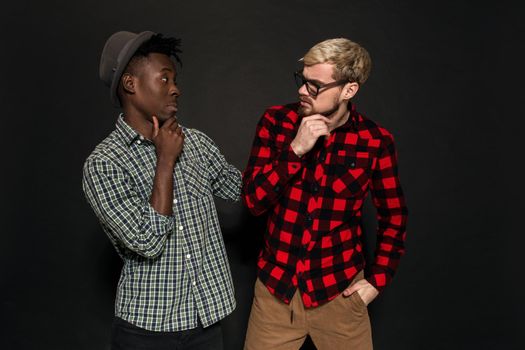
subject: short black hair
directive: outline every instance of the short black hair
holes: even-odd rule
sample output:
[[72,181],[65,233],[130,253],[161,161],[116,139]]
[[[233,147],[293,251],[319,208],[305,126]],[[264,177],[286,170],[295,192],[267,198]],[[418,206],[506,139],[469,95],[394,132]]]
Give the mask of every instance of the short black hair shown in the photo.
[[159,53],[164,54],[168,56],[172,56],[181,64],[182,64],[178,54],[182,52],[180,49],[181,40],[173,37],[165,37],[160,33],[152,36],[149,40],[145,42],[140,46],[132,57],[132,59],[136,57],[147,57],[151,53]]
[[180,48],[181,44],[181,39],[176,38],[172,37],[165,37],[160,33],[154,35],[148,40],[143,43],[136,51],[130,60],[126,68],[125,72],[133,72],[133,66],[139,61],[145,58],[152,53],[158,53],[167,55],[168,57],[172,56],[182,67],[182,62],[178,54],[182,52]]

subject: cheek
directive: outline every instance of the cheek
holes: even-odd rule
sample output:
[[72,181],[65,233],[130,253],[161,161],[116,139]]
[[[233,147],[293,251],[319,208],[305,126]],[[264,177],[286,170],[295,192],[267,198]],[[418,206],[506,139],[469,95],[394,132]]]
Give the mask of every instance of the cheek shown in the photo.
[[336,94],[333,99],[333,104],[336,105],[342,102],[341,97],[343,95],[339,94]]
[[147,90],[150,95],[158,95],[161,90],[162,89],[158,86],[154,84],[151,84],[147,86]]
[[141,84],[143,85],[138,86],[136,90],[137,96],[138,96],[143,100],[148,100],[152,94],[150,85],[146,84]]
[[335,95],[327,95],[323,96],[319,96],[315,101],[314,99],[313,104],[311,110],[310,112],[309,110],[309,114],[316,114],[318,113],[323,114],[327,112],[327,111],[331,111],[339,105],[338,96],[339,95],[333,96]]
[[149,79],[151,80],[144,81],[143,86],[142,86],[144,91],[149,94],[152,94],[158,92],[162,88],[161,84],[163,84],[161,82],[155,79]]
[[319,110],[323,110],[333,105],[333,97],[325,94],[323,97],[323,95],[319,96],[318,97],[315,101],[314,99],[313,108],[314,109]]
[[148,95],[147,96],[150,105],[155,106],[164,101],[164,95],[165,95],[161,87],[155,86],[148,86],[148,90],[144,92]]

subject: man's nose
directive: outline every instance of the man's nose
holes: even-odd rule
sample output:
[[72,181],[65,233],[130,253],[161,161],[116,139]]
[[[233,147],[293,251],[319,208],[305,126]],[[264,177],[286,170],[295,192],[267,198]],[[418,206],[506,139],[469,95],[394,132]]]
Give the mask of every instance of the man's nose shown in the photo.
[[306,87],[306,84],[304,84],[300,86],[298,90],[299,95],[304,96],[309,96],[310,94],[309,95],[308,91]]
[[177,96],[177,97],[181,95],[181,91],[180,90],[176,84],[173,84],[172,88],[170,92],[173,95]]

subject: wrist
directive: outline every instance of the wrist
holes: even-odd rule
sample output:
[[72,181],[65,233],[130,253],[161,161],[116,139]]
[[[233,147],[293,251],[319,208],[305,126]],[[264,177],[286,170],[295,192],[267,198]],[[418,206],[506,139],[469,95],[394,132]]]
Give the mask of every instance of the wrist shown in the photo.
[[174,167],[176,159],[173,159],[173,157],[170,157],[159,155],[157,157],[157,167],[163,167],[172,169]]
[[290,147],[291,147],[293,152],[299,157],[302,157],[304,154],[300,146],[295,143],[295,140],[291,142]]

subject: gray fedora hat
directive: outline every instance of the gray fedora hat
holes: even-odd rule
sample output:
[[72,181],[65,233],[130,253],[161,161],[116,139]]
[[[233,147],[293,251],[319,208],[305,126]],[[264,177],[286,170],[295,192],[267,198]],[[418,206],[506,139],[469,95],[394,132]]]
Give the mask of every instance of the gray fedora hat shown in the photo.
[[119,81],[125,69],[131,58],[142,44],[150,39],[156,33],[149,31],[145,31],[138,34],[126,31],[119,31],[110,36],[106,42],[101,55],[99,69],[99,75],[104,84],[110,88],[110,98],[113,104],[117,107],[121,106],[117,93]]

